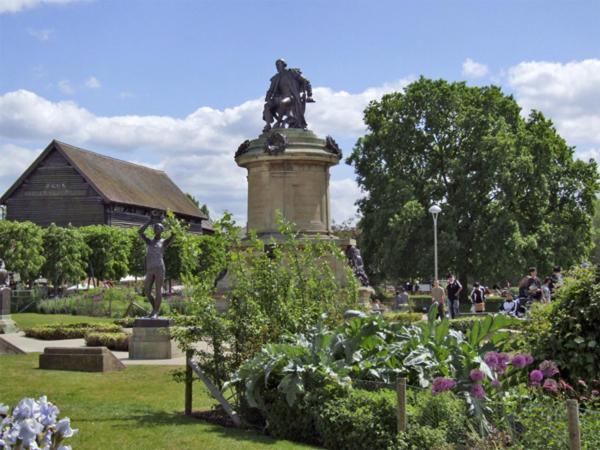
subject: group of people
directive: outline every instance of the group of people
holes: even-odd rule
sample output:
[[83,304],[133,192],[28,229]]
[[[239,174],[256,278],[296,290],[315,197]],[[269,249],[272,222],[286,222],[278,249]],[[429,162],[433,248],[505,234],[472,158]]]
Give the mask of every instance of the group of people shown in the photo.
[[[513,296],[509,282],[502,288],[495,286],[491,289],[478,282],[474,283],[468,297],[471,303],[471,311],[475,313],[485,313],[486,298],[490,295],[497,294],[504,299],[499,312],[516,316],[522,316],[533,302],[549,303],[552,299],[556,288],[562,285],[563,279],[560,266],[555,266],[552,274],[544,278],[542,283],[538,277],[536,267],[530,267],[526,276],[522,278],[519,284],[518,297]],[[463,286],[453,274],[449,274],[445,288],[440,286],[439,280],[434,280],[431,289],[432,304],[437,304],[439,318],[443,318],[446,314],[446,309],[452,319],[459,316],[460,295],[463,290]],[[404,305],[408,305],[408,291],[404,288],[399,288],[396,292],[396,297],[394,303],[394,309],[399,309]]]

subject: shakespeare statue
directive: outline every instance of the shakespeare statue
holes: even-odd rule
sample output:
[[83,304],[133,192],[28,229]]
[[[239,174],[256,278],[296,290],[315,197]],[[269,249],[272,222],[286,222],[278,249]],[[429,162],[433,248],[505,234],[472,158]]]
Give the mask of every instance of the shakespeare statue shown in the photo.
[[307,125],[304,115],[306,103],[310,103],[314,102],[312,95],[312,88],[309,80],[303,77],[300,69],[295,68],[287,69],[287,63],[282,59],[277,59],[276,64],[278,73],[272,77],[270,86],[266,94],[263,114],[263,118],[266,123],[263,131],[268,131],[272,128],[296,128],[305,129]]
[[[165,277],[164,251],[172,242],[175,236],[173,231],[167,239],[163,239],[162,235],[165,229],[163,225],[160,221],[160,217],[156,218],[156,213],[138,231],[139,235],[145,242],[147,246],[147,252],[145,261],[146,269],[145,284],[144,291],[152,307],[152,311],[148,318],[158,318],[162,299],[162,290]],[[151,224],[155,236],[151,239],[145,235],[145,231]],[[155,296],[152,295],[152,289],[154,285],[155,291]]]
[[352,245],[348,245],[346,249],[346,254],[348,262],[354,273],[357,278],[362,286],[368,286],[369,282],[368,277],[365,271],[363,260],[359,249]]

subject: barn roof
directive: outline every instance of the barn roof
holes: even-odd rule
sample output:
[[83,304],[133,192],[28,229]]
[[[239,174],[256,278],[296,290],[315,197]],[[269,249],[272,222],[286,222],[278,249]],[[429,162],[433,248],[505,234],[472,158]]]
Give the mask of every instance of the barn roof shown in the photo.
[[164,210],[170,210],[176,213],[205,220],[209,219],[174,183],[165,172],[103,155],[76,147],[54,139],[36,160],[2,197],[0,201],[4,203],[43,159],[54,149],[61,153],[98,193],[105,201]]

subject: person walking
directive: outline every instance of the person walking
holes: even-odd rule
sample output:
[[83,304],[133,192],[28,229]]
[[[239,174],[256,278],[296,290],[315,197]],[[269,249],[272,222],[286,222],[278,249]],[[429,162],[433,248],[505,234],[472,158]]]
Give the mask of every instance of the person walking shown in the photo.
[[396,292],[396,295],[394,303],[393,309],[397,311],[408,307],[409,297],[404,288],[400,287]]
[[455,277],[453,274],[449,274],[448,277],[446,290],[448,302],[448,306],[450,313],[450,317],[453,319],[457,317],[459,313],[459,295],[463,288],[461,284]]
[[445,301],[446,297],[445,290],[439,286],[439,280],[433,280],[433,286],[431,291],[432,299],[432,306],[437,303],[438,313],[438,319],[443,320],[445,313]]
[[481,313],[485,312],[485,307],[484,292],[479,282],[475,282],[472,290],[470,296],[471,302],[473,306],[472,310],[476,313]]

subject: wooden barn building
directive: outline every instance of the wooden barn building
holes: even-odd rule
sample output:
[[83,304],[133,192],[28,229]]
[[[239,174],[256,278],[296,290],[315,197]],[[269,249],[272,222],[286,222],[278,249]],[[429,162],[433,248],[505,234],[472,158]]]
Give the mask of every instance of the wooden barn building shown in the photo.
[[173,182],[164,172],[99,154],[53,140],[42,153],[0,199],[0,205],[6,205],[6,220],[30,221],[44,227],[54,223],[60,226],[82,226],[100,224],[128,227],[138,226],[146,222],[152,210],[170,211],[190,225],[190,231],[198,233],[211,233],[212,229],[210,220]]

